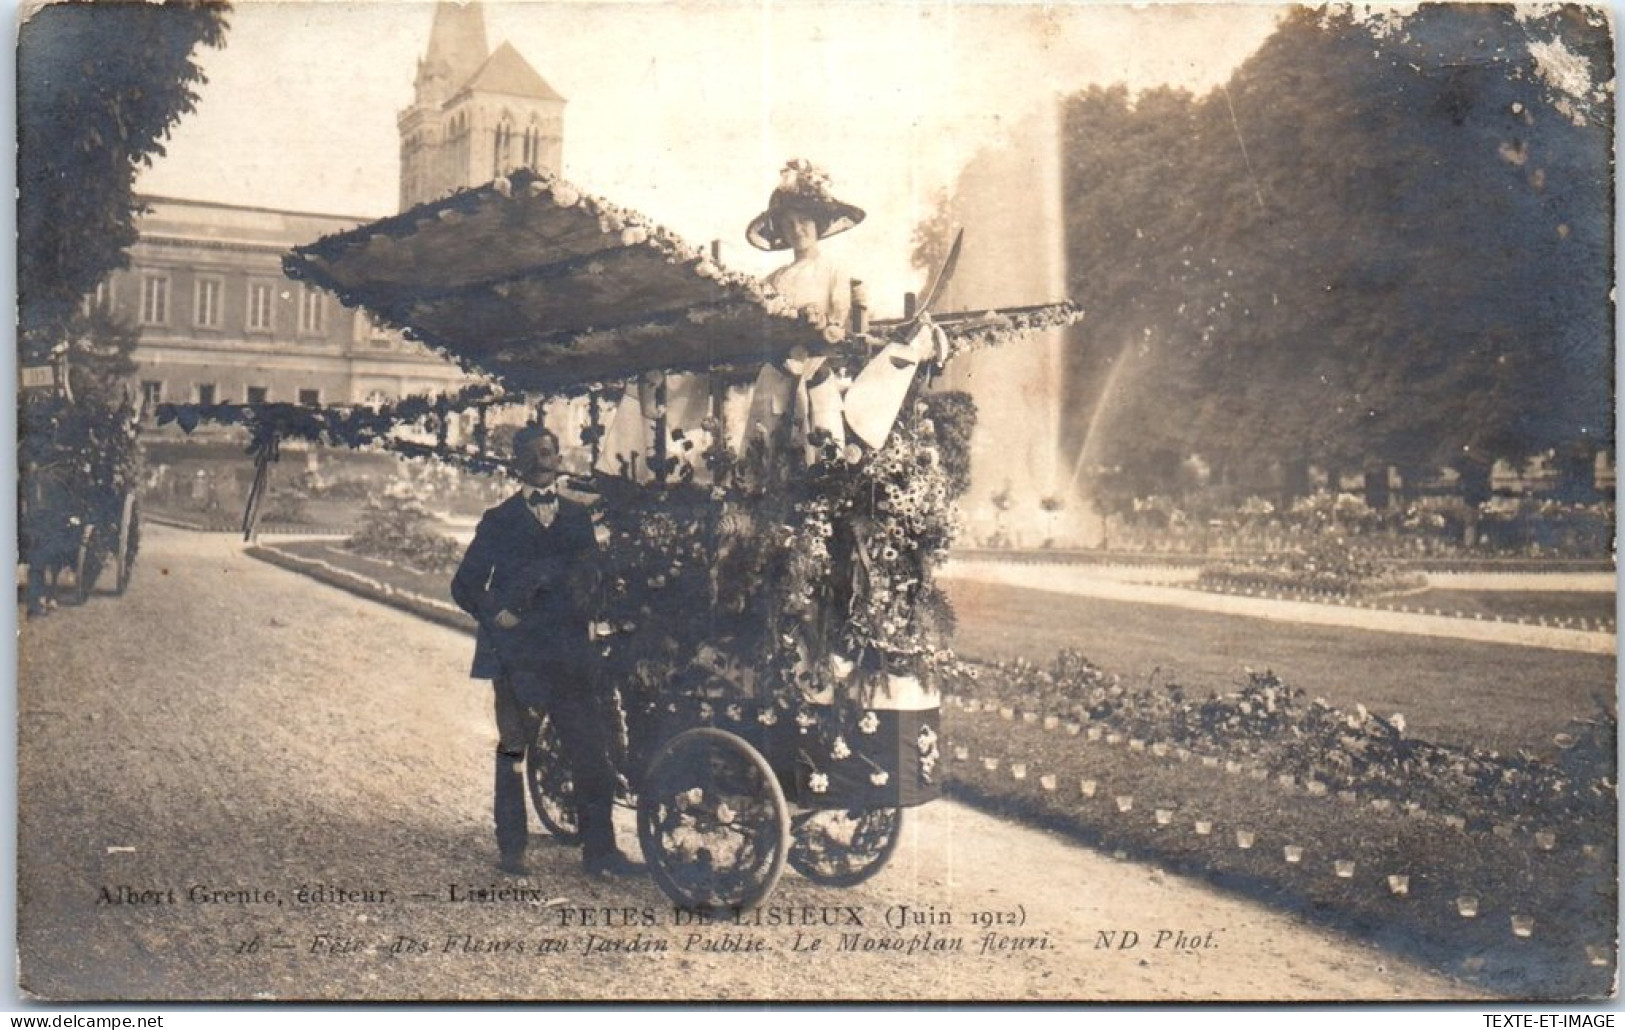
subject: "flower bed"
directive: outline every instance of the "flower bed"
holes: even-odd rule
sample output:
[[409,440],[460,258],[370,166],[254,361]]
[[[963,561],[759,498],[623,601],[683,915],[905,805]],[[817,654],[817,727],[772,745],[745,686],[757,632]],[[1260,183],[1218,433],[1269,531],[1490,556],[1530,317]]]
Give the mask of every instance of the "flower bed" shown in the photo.
[[1403,571],[1386,562],[1362,555],[1340,542],[1322,541],[1305,548],[1240,560],[1219,562],[1203,567],[1197,581],[1204,586],[1236,586],[1273,590],[1323,592],[1365,597],[1425,588],[1427,579],[1418,573]]
[[1405,738],[1402,718],[1336,710],[1259,673],[1228,695],[1190,698],[1177,686],[1132,690],[1071,651],[1046,670],[1025,662],[983,667],[956,682],[942,725],[953,791],[1015,817],[1052,825],[1106,849],[1199,874],[1363,935],[1509,993],[1553,997],[1600,994],[1611,984],[1615,909],[1615,778],[1613,719],[1603,716],[1565,736],[1554,761],[1443,746]]

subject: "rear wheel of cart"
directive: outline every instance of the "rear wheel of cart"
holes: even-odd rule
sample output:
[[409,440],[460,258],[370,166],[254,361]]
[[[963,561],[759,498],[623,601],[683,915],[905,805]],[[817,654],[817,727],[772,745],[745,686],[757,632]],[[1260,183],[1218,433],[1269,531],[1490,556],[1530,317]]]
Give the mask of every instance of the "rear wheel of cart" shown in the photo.
[[544,713],[536,738],[527,748],[526,777],[532,802],[542,823],[556,839],[565,844],[579,843],[580,835],[575,803],[572,771],[565,760],[555,725]]
[[789,809],[776,775],[760,752],[738,736],[712,727],[686,730],[663,745],[653,758],[638,794],[637,827],[643,854],[656,883],[677,905],[694,909],[756,905],[771,892],[783,869],[789,847]]
[[796,817],[792,824],[793,839],[787,861],[797,872],[819,884],[831,886],[851,886],[864,882],[883,868],[897,848],[901,835],[903,808],[873,808],[854,810],[817,810]]
[[79,603],[84,603],[90,598],[101,573],[106,557],[106,551],[95,528],[87,526],[82,532],[75,567],[75,600]]
[[119,530],[119,540],[115,557],[117,562],[117,577],[115,587],[116,594],[123,595],[127,590],[132,577],[139,546],[140,530],[140,512],[134,496],[130,495],[126,499],[123,506]]

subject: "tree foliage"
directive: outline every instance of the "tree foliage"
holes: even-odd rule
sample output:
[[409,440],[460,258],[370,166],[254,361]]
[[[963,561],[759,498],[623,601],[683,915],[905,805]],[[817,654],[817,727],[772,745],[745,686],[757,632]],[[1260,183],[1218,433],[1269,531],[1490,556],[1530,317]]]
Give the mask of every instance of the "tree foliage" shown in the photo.
[[59,345],[82,299],[111,271],[126,263],[126,250],[136,240],[135,217],[140,207],[132,192],[136,171],[164,153],[163,141],[180,118],[194,109],[204,77],[192,56],[198,46],[220,47],[224,43],[229,5],[219,0],[118,0],[114,2],[64,2],[38,8],[20,28],[18,54],[19,203],[18,207],[19,293],[23,345],[37,355]]
[[1222,477],[1292,479],[1284,470],[1310,462],[1342,470],[1374,465],[1487,467],[1489,459],[1611,443],[1611,48],[1605,22],[1596,11],[1473,5],[1426,5],[1407,15],[1372,19],[1348,9],[1292,10],[1258,52],[1211,94],[1093,88],[1070,98],[1065,134],[1070,290],[1086,310],[1090,351],[1072,362],[1073,393],[1089,397],[1111,363],[1123,362],[1102,424],[1107,462],[1148,471],[1200,451]]

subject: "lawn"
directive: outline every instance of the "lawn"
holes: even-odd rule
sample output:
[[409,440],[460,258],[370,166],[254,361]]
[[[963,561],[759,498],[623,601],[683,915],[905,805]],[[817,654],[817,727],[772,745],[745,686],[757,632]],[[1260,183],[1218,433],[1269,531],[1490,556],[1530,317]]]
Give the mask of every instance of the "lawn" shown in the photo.
[[1227,692],[1246,676],[1246,669],[1272,670],[1288,684],[1345,709],[1360,704],[1383,714],[1402,712],[1412,735],[1447,743],[1507,749],[1524,747],[1548,753],[1553,735],[1564,730],[1571,719],[1591,717],[1602,698],[1611,704],[1615,691],[1615,658],[1607,656],[1254,619],[1177,608],[1110,601],[958,580],[943,580],[960,619],[955,648],[964,656],[988,661],[1024,657],[1043,664],[1064,648],[1075,647],[1098,665],[1137,685],[1177,682],[1194,692]]

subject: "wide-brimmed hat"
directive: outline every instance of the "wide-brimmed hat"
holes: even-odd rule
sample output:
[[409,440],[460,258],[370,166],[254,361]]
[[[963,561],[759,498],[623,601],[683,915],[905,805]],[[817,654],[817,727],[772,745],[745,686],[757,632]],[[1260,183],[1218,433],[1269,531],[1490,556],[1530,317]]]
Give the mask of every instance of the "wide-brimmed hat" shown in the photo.
[[820,223],[820,238],[827,238],[851,228],[862,222],[867,215],[861,208],[837,200],[831,193],[830,178],[826,172],[803,159],[793,159],[781,171],[780,185],[773,191],[766,210],[753,219],[746,230],[746,239],[758,249],[772,251],[789,249],[792,245],[775,217],[776,213],[792,211],[810,215]]

